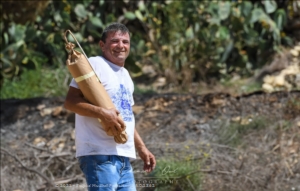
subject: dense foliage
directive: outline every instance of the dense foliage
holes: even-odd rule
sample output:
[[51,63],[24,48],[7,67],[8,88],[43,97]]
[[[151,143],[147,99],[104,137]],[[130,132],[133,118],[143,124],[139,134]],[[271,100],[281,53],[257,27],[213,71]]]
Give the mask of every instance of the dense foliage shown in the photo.
[[[243,76],[252,75],[254,69],[258,68],[265,64],[270,55],[279,50],[280,46],[292,44],[293,40],[284,32],[284,28],[290,19],[296,16],[296,12],[291,7],[299,6],[300,2],[294,1],[194,1],[152,1],[148,0],[142,1],[106,1],[102,0],[96,1],[91,0],[75,1],[68,0],[58,1],[25,1],[21,4],[11,0],[0,3],[3,14],[1,25],[1,98],[18,97],[10,93],[12,84],[19,84],[29,79],[24,76],[31,76],[23,73],[33,70],[40,72],[54,70],[59,72],[64,64],[67,54],[64,48],[63,34],[66,29],[72,30],[88,56],[100,55],[98,44],[103,28],[112,22],[121,22],[127,25],[131,32],[132,40],[131,55],[127,61],[126,66],[134,76],[142,75],[142,67],[147,64],[154,68],[156,76],[165,76],[168,82],[178,85],[187,84],[193,81],[208,80],[212,78],[220,79],[229,74],[237,74]],[[39,84],[38,75],[34,75],[35,81]],[[36,96],[35,94],[19,97]],[[37,96],[45,96],[42,93]],[[9,82],[14,79],[14,83]]]

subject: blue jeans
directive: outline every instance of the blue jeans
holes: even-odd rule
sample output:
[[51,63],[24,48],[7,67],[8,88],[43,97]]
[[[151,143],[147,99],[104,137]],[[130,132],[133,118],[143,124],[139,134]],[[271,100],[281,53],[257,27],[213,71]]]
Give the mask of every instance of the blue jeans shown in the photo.
[[84,174],[86,179],[87,185],[89,191],[136,191],[135,181],[132,168],[128,157],[125,157],[113,155],[90,155],[88,156],[82,156],[78,158],[79,163],[80,167]]

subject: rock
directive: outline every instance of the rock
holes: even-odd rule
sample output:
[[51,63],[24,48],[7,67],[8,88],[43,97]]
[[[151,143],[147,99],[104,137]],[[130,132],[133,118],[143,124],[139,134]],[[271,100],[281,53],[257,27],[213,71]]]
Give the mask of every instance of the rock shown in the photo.
[[241,117],[239,116],[231,118],[231,121],[236,122],[237,122],[241,121]]
[[207,122],[207,118],[203,118],[198,121],[200,122],[198,123],[203,124]]
[[296,66],[299,62],[299,59],[297,57],[293,57],[292,59],[292,63],[293,61],[295,65],[296,63]]
[[263,82],[269,84],[273,84],[274,80],[274,76],[268,75],[267,75],[263,78]]
[[59,143],[58,145],[58,148],[61,148],[65,147],[65,143],[61,142],[63,143]]
[[45,108],[40,111],[40,115],[43,117],[47,115],[50,115],[52,112],[52,108]]
[[49,122],[46,122],[43,126],[45,130],[53,128],[55,125],[56,124],[52,121],[47,121]]
[[300,72],[299,69],[299,67],[295,64],[293,65],[291,65],[286,68],[287,69],[282,70],[281,75],[294,74],[296,74]]
[[295,45],[294,50],[298,50],[296,51],[300,52],[300,45],[296,46]]
[[278,75],[280,76],[275,76],[273,85],[276,87],[280,87],[284,86],[285,82],[284,75]]
[[166,78],[165,77],[161,77],[157,79],[153,84],[153,85],[155,88],[165,86],[166,84]]
[[45,145],[47,141],[44,137],[36,137],[33,142],[34,145],[38,147],[41,147]]
[[268,91],[266,92],[270,92],[274,91],[274,89],[272,85],[265,83],[262,85],[263,90]]
[[63,107],[61,106],[57,106],[59,107],[55,107],[53,110],[51,114],[52,114],[52,116],[56,117],[61,114],[62,110],[63,112]]
[[157,75],[157,73],[152,65],[146,65],[142,67],[142,73],[150,77],[153,77]]
[[216,106],[224,106],[226,104],[226,100],[221,98],[222,99],[215,97],[214,97],[211,103],[211,105]]
[[297,50],[293,49],[291,49],[290,52],[294,57],[298,57],[299,56],[299,52]]
[[39,104],[36,108],[36,109],[41,110],[47,106],[44,104]]
[[132,108],[134,114],[137,115],[143,112],[143,111],[145,107],[143,106],[138,106],[134,105]]
[[250,118],[242,118],[240,122],[241,125],[248,125],[251,121],[252,123],[252,119]]

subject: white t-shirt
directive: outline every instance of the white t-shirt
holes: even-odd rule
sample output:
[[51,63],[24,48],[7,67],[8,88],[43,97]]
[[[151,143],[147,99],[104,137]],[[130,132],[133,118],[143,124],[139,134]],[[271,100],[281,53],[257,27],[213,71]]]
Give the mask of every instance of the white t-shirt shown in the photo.
[[[98,56],[89,58],[89,61],[113,102],[116,108],[121,114],[126,125],[126,131],[128,135],[128,141],[124,144],[119,144],[115,143],[113,136],[109,136],[106,134],[97,118],[86,117],[76,114],[75,123],[75,129],[76,157],[90,155],[116,155],[123,156],[135,159],[136,157],[134,142],[134,137],[135,119],[132,110],[132,106],[134,103],[133,96],[134,86],[131,78],[128,72],[124,67],[120,67],[104,59],[103,57]],[[74,79],[70,83],[71,87],[79,88]]]

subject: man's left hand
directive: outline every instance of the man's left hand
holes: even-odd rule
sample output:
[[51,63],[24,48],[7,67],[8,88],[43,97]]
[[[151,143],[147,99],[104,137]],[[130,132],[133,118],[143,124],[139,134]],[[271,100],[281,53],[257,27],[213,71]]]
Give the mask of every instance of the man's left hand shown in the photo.
[[140,149],[139,148],[138,153],[139,155],[144,162],[144,171],[149,172],[153,171],[156,165],[156,163],[155,156],[145,147],[144,147]]

